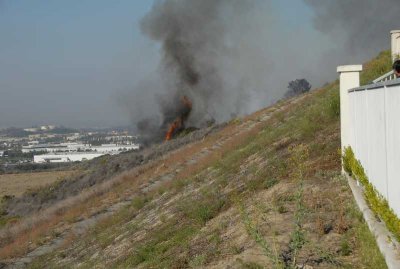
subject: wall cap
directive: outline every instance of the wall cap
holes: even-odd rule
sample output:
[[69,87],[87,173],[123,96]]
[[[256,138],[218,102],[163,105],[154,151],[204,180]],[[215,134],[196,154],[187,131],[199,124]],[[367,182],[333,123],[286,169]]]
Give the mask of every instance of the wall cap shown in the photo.
[[389,33],[393,34],[400,33],[400,30],[393,30]]
[[370,84],[355,88],[348,90],[349,93],[366,90],[369,90],[382,89],[386,87],[396,86],[400,85],[400,78],[397,78],[397,79],[380,82],[372,84]]
[[339,66],[337,67],[337,71],[338,73],[355,72],[361,72],[363,70],[363,66],[361,65],[342,65],[344,66]]

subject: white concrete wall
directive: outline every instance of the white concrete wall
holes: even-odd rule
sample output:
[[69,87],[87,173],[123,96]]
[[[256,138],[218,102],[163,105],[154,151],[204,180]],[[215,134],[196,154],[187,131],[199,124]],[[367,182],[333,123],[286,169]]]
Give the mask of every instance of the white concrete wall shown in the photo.
[[393,61],[395,61],[397,59],[399,59],[400,53],[400,30],[394,30],[392,31],[391,32],[391,48]]
[[377,85],[372,85],[352,91],[348,93],[349,106],[347,111],[349,112],[348,140],[354,151],[356,158],[360,160],[370,181],[376,188],[383,197],[387,199],[391,208],[400,216],[400,122],[399,118],[400,112],[400,80]]
[[360,83],[360,78],[359,74],[362,69],[362,65],[348,65],[344,66],[338,66],[337,71],[340,75],[340,97],[341,133],[341,139],[342,149],[348,146],[350,142],[350,131],[349,127],[350,123],[349,100],[348,90],[357,87],[359,87]]

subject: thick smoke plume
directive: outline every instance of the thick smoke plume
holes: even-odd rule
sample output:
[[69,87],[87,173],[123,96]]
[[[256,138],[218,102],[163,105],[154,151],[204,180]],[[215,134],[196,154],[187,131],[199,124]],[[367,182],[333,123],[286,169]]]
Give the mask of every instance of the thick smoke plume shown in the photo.
[[336,66],[344,64],[358,64],[372,57],[382,50],[390,48],[389,31],[400,27],[397,18],[400,6],[396,0],[306,0],[290,1],[289,5],[304,8],[304,1],[312,11],[307,18],[287,18],[288,11],[282,12],[276,4],[278,0],[158,0],[141,22],[142,33],[160,45],[161,56],[159,69],[145,80],[128,96],[121,99],[129,107],[133,123],[137,125],[143,136],[152,140],[162,140],[174,120],[180,117],[182,110],[180,99],[185,95],[193,104],[192,110],[184,119],[187,126],[200,127],[207,122],[213,120],[220,122],[228,120],[233,117],[253,112],[282,98],[287,89],[288,82],[300,78],[305,78],[317,87],[336,78]]
[[160,1],[154,6],[152,11],[143,19],[141,26],[143,32],[152,39],[161,43],[163,54],[161,70],[165,91],[158,99],[161,110],[161,130],[169,129],[168,125],[173,123],[187,121],[190,114],[181,115],[182,107],[180,100],[184,97],[195,102],[191,117],[192,123],[200,124],[210,118],[216,116],[216,112],[223,101],[223,84],[217,61],[226,49],[224,41],[225,26],[222,17],[223,6],[229,1],[225,0],[204,0],[200,1],[194,0],[185,1],[179,0]]

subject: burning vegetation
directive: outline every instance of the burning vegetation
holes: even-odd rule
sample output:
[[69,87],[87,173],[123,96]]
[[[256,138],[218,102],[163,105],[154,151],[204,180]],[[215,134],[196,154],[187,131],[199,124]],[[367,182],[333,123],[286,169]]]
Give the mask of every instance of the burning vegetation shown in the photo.
[[[219,10],[226,0],[204,0],[200,1],[194,0],[184,1],[166,0],[158,1],[151,11],[144,17],[141,23],[142,32],[155,41],[160,42],[162,54],[161,68],[160,68],[163,93],[155,95],[159,109],[159,114],[139,122],[138,127],[142,137],[146,137],[149,143],[164,141],[169,141],[184,131],[192,130],[186,126],[190,122],[194,129],[202,126],[210,117],[214,118],[213,111],[221,96],[222,86],[221,78],[215,59],[215,53],[222,48],[224,28],[219,15]],[[193,103],[197,104],[196,109],[192,111]],[[219,29],[218,34],[215,29]]]
[[168,141],[172,139],[175,135],[179,133],[183,130],[185,129],[185,123],[187,120],[192,110],[192,103],[190,99],[186,96],[182,96],[180,102],[181,100],[178,110],[177,110],[179,115],[178,116],[170,125],[167,132],[165,137],[165,141]]

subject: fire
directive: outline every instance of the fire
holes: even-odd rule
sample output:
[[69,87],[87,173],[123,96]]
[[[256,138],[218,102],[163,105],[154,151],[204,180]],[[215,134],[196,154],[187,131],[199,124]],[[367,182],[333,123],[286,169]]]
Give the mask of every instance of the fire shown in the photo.
[[177,130],[181,129],[182,125],[182,120],[179,118],[175,120],[170,126],[165,138],[165,141],[170,141]]
[[170,141],[176,133],[180,131],[185,128],[185,122],[189,116],[192,109],[192,103],[188,97],[184,95],[181,99],[181,106],[178,111],[179,115],[170,125],[167,132],[165,137],[165,141]]

